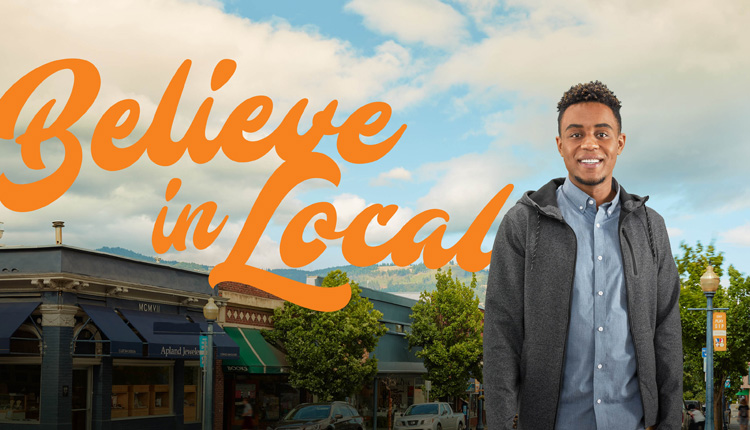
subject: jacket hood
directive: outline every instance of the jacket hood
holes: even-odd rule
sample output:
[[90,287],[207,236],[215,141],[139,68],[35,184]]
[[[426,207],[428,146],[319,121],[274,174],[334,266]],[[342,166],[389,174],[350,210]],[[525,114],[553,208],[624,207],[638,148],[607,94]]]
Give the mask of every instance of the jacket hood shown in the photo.
[[[556,189],[564,183],[565,178],[554,178],[538,190],[525,192],[518,203],[526,205],[534,208],[539,212],[549,217],[562,221],[563,219],[557,202]],[[643,197],[633,194],[629,194],[613,177],[613,186],[620,186],[620,201],[621,207],[624,212],[632,212],[641,207],[645,204],[649,197],[647,196]]]

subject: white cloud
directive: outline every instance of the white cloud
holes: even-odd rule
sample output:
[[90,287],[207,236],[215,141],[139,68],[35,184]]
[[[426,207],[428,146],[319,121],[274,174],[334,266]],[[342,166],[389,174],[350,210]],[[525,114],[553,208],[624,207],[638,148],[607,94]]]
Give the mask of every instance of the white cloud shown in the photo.
[[670,238],[674,238],[680,236],[682,236],[684,233],[682,229],[670,227],[667,227],[667,232]]
[[344,8],[363,16],[365,26],[371,29],[396,38],[405,43],[422,43],[426,45],[445,49],[455,47],[468,36],[466,19],[457,11],[450,6],[437,0],[351,0]]
[[731,244],[742,246],[750,246],[750,223],[745,224],[726,231],[720,234],[722,241]]
[[[445,210],[450,216],[448,231],[465,231],[484,207],[503,187],[528,174],[526,166],[510,157],[502,157],[494,151],[483,154],[466,154],[444,162],[430,164],[423,167],[420,173],[423,178],[435,178],[436,182],[426,195],[417,200],[419,211],[435,208]],[[507,210],[516,202],[510,197],[502,209]]]
[[370,185],[373,186],[386,186],[390,185],[395,181],[412,181],[412,176],[411,172],[402,167],[398,167],[386,172],[379,174],[377,178],[371,180]]

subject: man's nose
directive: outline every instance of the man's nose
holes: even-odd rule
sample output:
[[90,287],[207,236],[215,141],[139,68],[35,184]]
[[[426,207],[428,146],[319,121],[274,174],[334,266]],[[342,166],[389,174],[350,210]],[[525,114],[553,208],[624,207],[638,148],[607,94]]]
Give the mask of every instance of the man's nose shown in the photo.
[[598,142],[594,136],[592,135],[587,135],[584,139],[582,144],[582,148],[585,149],[590,150],[594,150],[599,148]]

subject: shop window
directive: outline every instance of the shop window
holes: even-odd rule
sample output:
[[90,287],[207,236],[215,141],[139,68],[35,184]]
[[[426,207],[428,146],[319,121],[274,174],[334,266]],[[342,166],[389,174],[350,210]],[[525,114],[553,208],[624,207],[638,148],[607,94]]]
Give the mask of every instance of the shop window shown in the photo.
[[39,403],[41,372],[41,365],[0,364],[0,422],[6,421],[23,422],[39,422]]
[[184,423],[197,422],[201,420],[201,410],[202,376],[201,367],[185,365],[184,370]]
[[164,415],[172,413],[172,388],[171,376],[172,366],[134,366],[113,366],[113,372],[111,417],[114,419],[119,418]]

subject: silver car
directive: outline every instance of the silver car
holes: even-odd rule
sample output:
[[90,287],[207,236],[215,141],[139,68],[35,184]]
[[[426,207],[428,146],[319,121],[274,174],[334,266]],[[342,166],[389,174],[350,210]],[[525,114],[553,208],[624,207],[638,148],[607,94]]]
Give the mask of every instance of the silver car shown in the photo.
[[404,413],[403,415],[395,419],[394,430],[464,430],[465,426],[463,413],[454,413],[449,404],[441,402],[429,403],[411,405]]

